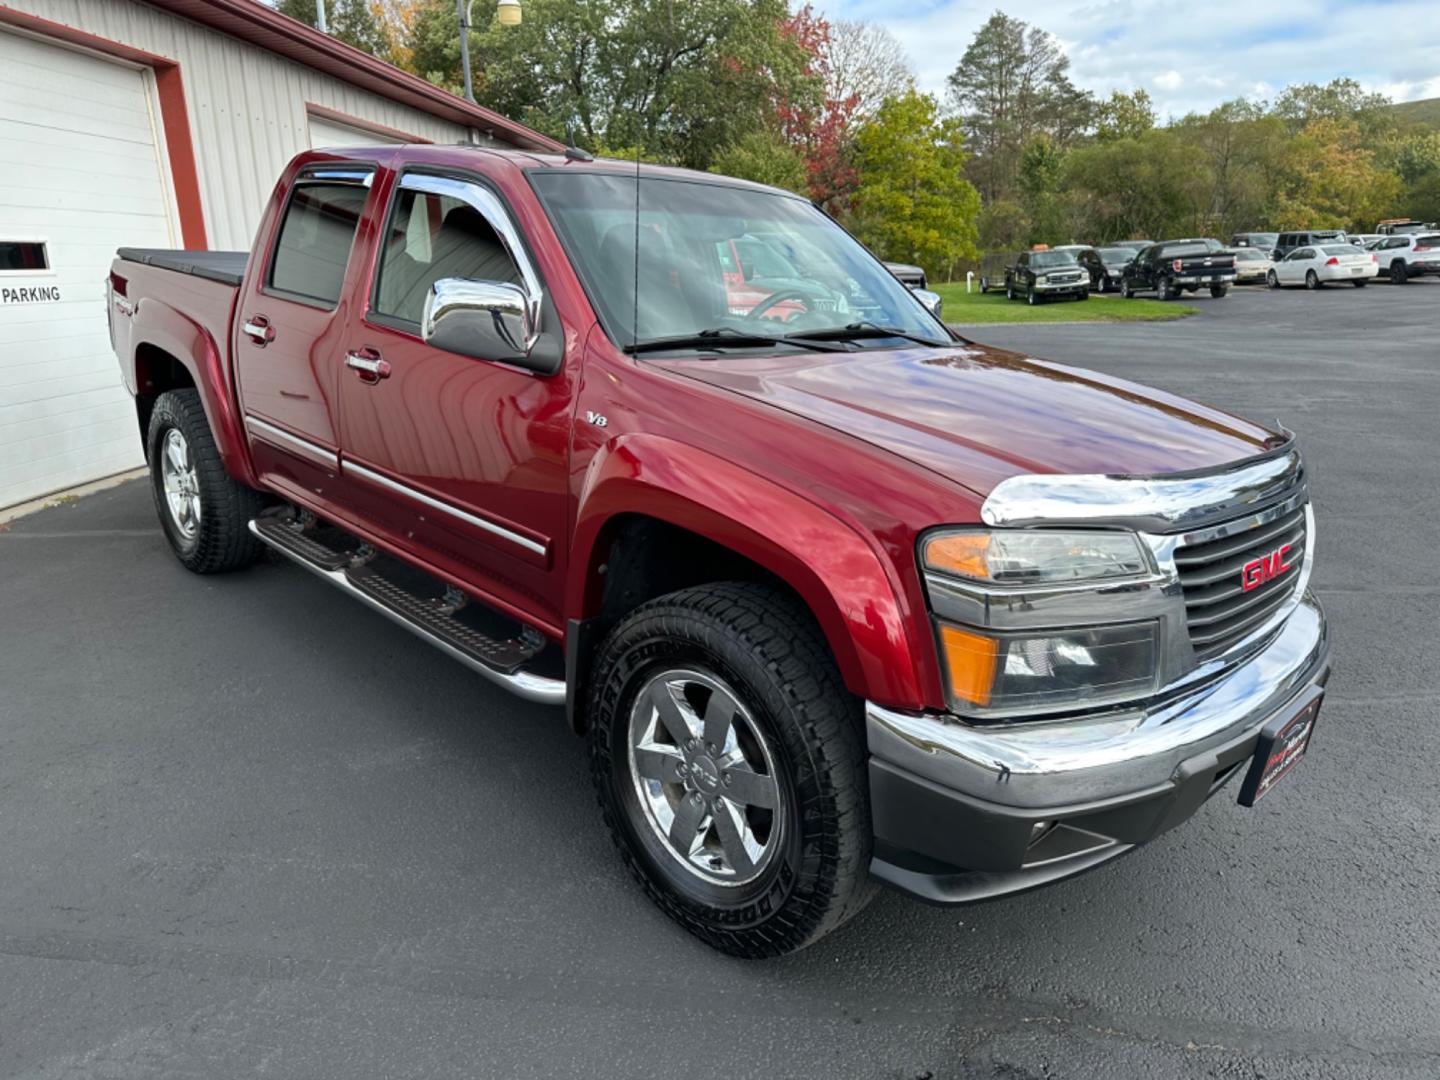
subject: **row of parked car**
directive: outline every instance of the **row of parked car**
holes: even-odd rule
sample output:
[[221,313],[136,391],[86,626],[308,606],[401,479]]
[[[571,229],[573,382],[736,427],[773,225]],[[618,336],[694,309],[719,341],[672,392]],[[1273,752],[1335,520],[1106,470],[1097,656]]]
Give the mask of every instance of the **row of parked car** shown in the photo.
[[1035,304],[1054,298],[1087,299],[1091,292],[1116,292],[1125,297],[1152,292],[1162,301],[1205,289],[1215,298],[1224,297],[1233,284],[1264,283],[1270,287],[1299,286],[1315,289],[1330,283],[1347,282],[1360,288],[1381,275],[1400,285],[1417,276],[1440,273],[1440,230],[1429,231],[1419,222],[1418,229],[1352,238],[1340,230],[1237,233],[1228,246],[1213,238],[1189,238],[1163,241],[1133,240],[1106,245],[1066,245],[984,258],[979,279],[982,293],[1002,287],[1008,298]]

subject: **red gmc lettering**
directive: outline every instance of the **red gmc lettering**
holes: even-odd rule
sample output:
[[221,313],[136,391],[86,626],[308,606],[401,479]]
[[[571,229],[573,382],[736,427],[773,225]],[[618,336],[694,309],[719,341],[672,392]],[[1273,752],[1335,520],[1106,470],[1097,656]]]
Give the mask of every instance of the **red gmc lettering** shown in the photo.
[[1292,545],[1287,544],[1270,553],[1245,564],[1242,570],[1242,590],[1247,592],[1291,570],[1293,566],[1287,559]]

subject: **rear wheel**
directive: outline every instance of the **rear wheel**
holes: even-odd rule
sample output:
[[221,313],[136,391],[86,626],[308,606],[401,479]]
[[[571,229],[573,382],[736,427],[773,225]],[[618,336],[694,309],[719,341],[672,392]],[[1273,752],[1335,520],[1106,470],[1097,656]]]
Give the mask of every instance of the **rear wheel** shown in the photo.
[[1398,260],[1393,261],[1390,267],[1390,279],[1393,284],[1403,284],[1407,283],[1408,277],[1408,271],[1407,264],[1402,260]]
[[1363,288],[1369,283],[1365,280],[1353,280],[1352,285],[1357,288]]
[[1161,277],[1157,283],[1157,298],[1162,301],[1169,301],[1175,296],[1175,290],[1168,278]]
[[1005,293],[1007,300],[1015,300],[1015,291],[1012,282],[1007,279],[1005,287]]
[[155,505],[168,542],[183,565],[197,573],[218,573],[240,568],[252,563],[261,554],[262,544],[248,531],[248,523],[264,506],[262,494],[236,482],[225,470],[196,390],[187,389],[164,393],[155,401],[147,435],[147,450]]
[[1222,298],[1226,296],[1228,292],[1228,287],[1224,285],[1215,285],[1210,287],[1210,295],[1214,298]]
[[982,295],[987,294],[989,289],[989,282],[987,276],[981,275],[979,282]]
[[1305,282],[1306,288],[1313,291],[1318,289],[1321,284],[1315,271],[1309,269],[1306,273]]
[[604,818],[624,860],[654,902],[685,929],[720,951],[743,957],[778,956],[810,945],[863,908],[875,891],[868,877],[871,840],[861,705],[845,688],[823,637],[801,604],[767,587],[745,583],[727,583],[679,591],[642,606],[617,626],[600,649],[590,699],[590,763]]
[[1134,296],[1129,280],[1122,277],[1120,288],[1120,294],[1122,298],[1127,300],[1133,298]]

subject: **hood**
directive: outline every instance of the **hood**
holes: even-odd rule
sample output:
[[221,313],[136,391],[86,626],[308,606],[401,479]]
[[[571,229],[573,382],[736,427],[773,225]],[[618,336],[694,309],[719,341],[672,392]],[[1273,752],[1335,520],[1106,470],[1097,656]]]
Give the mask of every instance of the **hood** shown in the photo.
[[913,348],[816,355],[655,360],[655,365],[835,429],[900,456],[983,495],[1009,476],[1030,473],[1151,475],[1219,467],[1277,447],[1285,437],[1227,413],[1126,381],[967,343],[946,349]]

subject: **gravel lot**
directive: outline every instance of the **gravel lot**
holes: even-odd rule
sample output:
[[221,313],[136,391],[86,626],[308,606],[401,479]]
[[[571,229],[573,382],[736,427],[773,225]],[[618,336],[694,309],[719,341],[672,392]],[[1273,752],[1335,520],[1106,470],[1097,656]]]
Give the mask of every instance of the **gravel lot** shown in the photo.
[[1440,592],[1432,523],[1439,511],[1440,281],[1395,287],[1235,293],[1180,324],[980,327],[975,338],[1159,385],[1299,430],[1309,457],[1319,526],[1317,586],[1332,619],[1337,669],[1309,759],[1256,811],[1217,798],[1186,826],[1095,875],[983,908],[938,910],[887,893],[843,932],[782,963],[741,963],[707,952],[650,907],[614,858],[591,797],[582,748],[557,713],[520,703],[299,570],[276,562],[224,579],[187,575],[164,548],[144,483],[133,483],[13,522],[0,541],[0,1075],[50,1077],[648,1076],[1114,1078],[1139,1077],[1427,1077],[1440,1073],[1440,740],[1434,647]]

